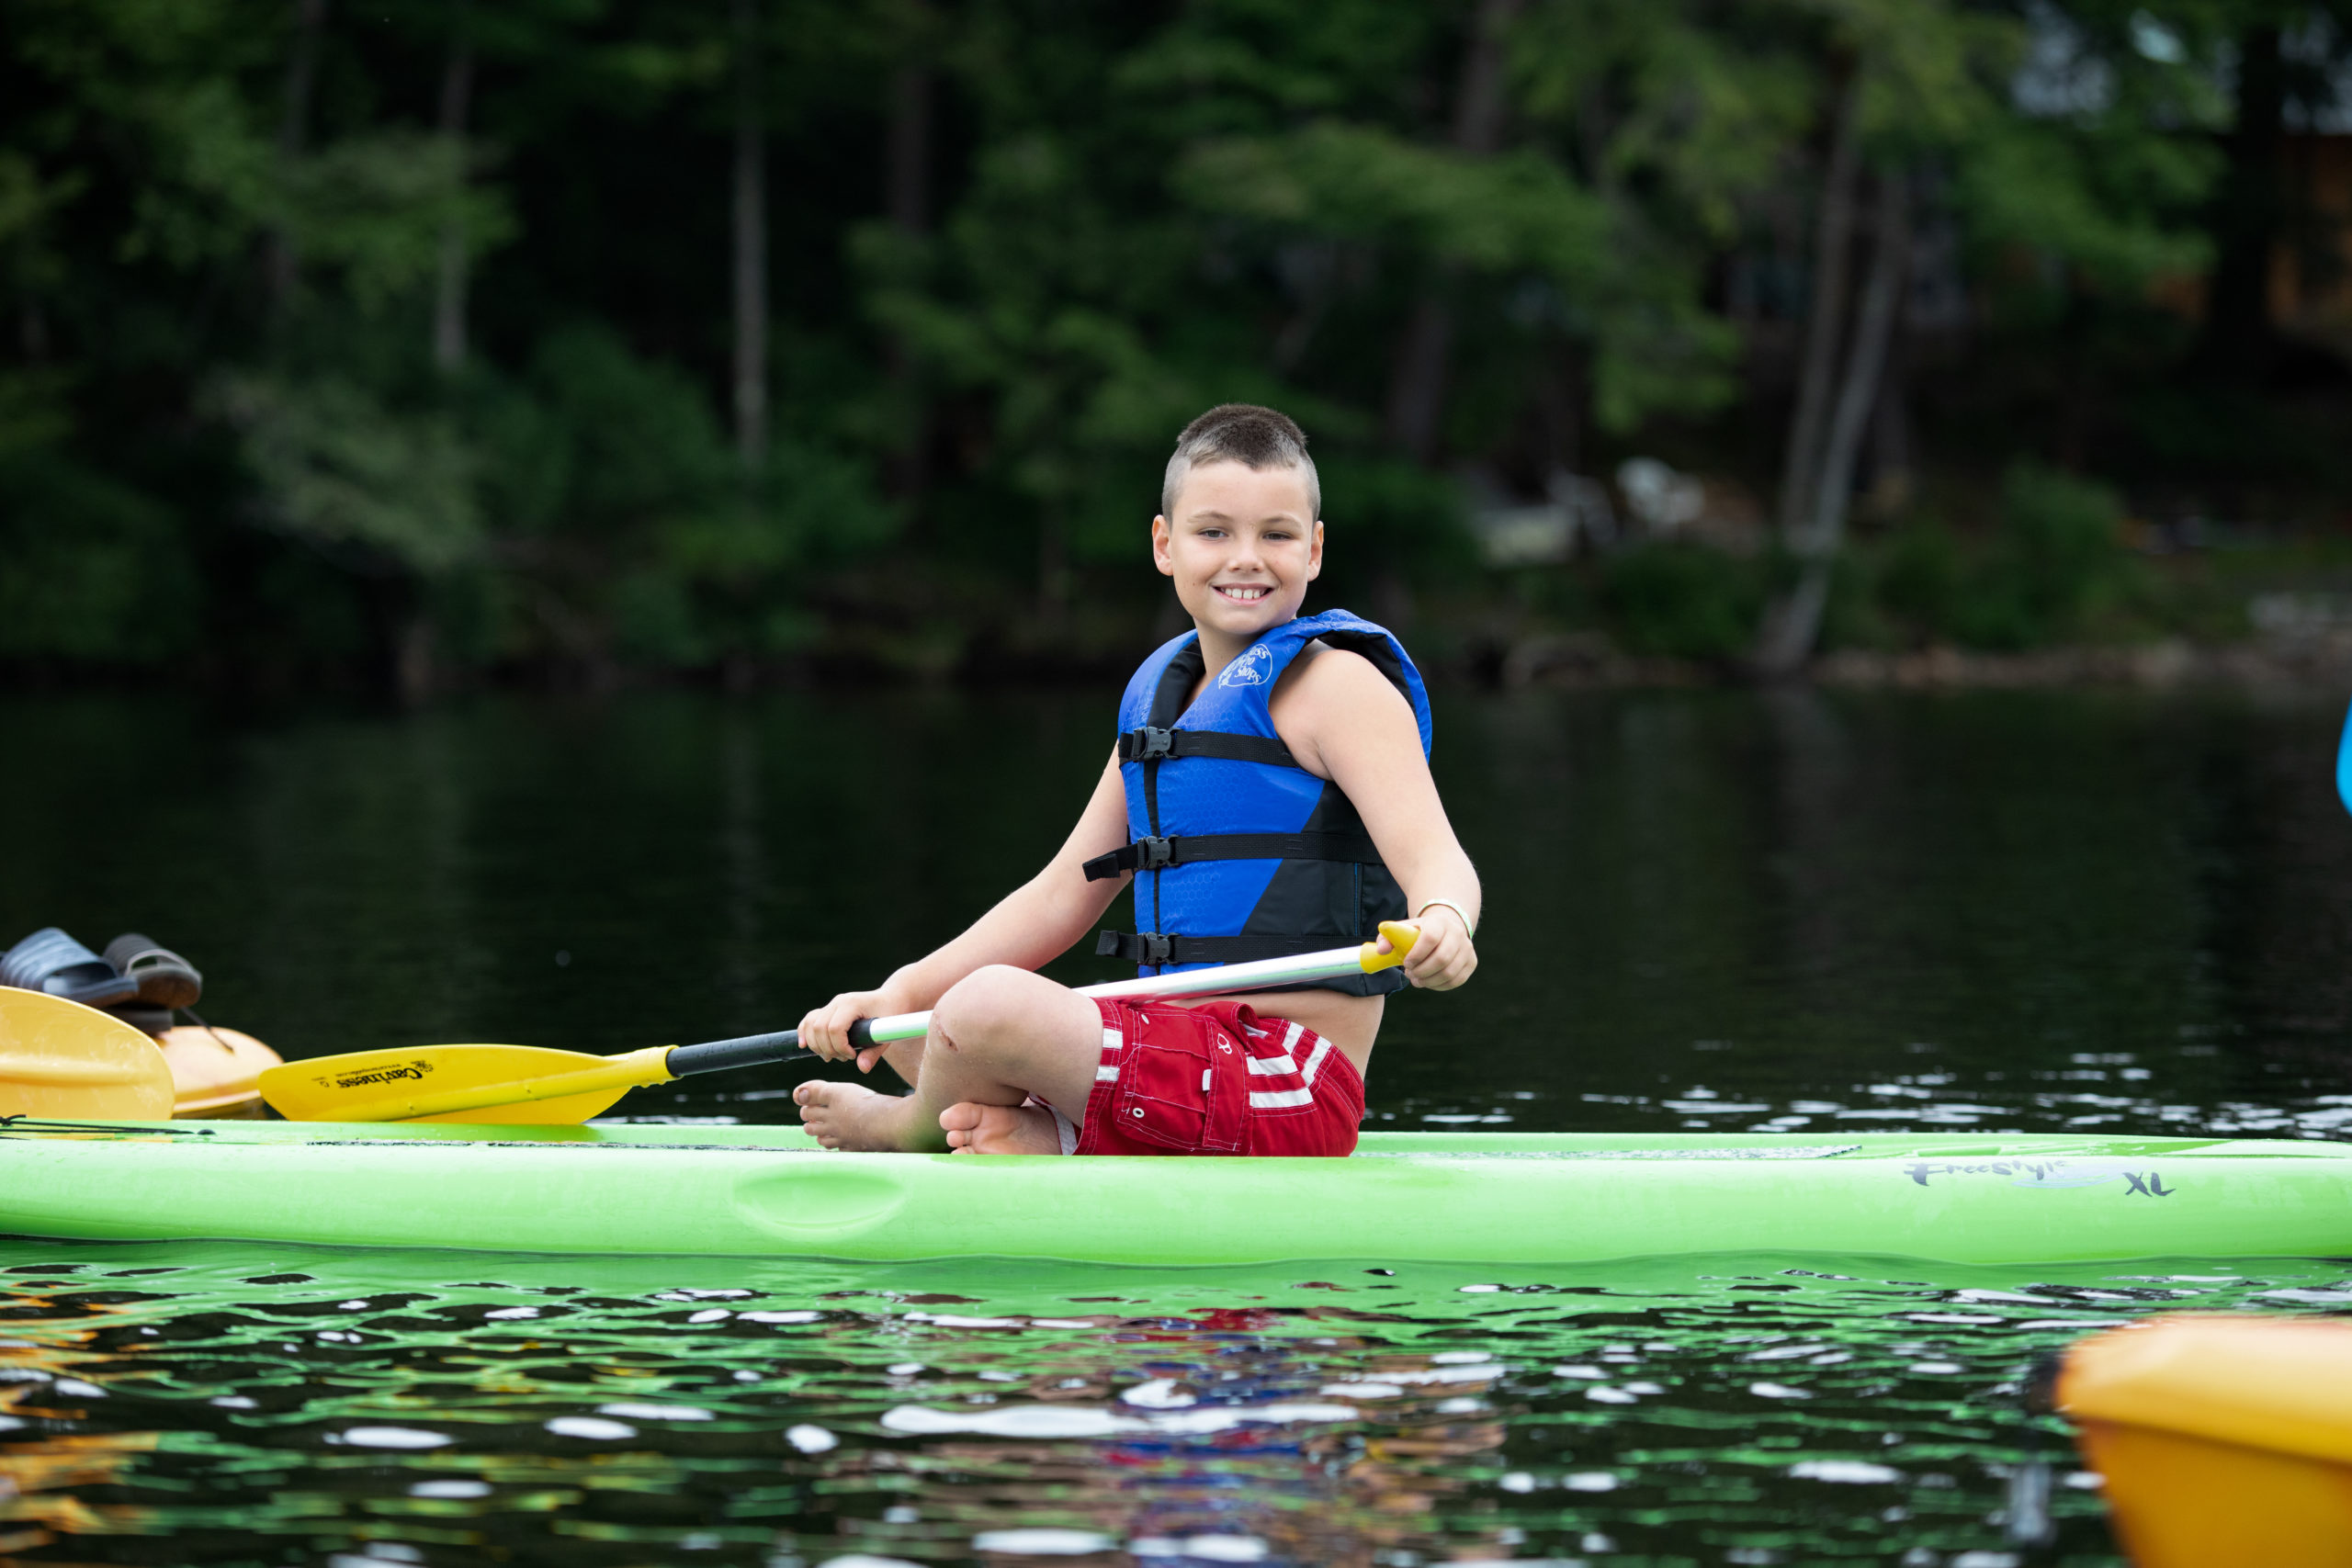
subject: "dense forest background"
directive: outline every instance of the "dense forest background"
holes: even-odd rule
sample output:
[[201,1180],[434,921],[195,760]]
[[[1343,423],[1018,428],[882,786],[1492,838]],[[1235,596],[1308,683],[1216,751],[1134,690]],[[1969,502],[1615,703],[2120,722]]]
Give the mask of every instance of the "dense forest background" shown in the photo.
[[1334,562],[1321,595],[1404,626],[1432,663],[1522,673],[1605,650],[1772,675],[1830,650],[2232,639],[2278,617],[2329,620],[2352,576],[2352,0],[4,0],[0,113],[0,677],[373,687],[414,696],[471,682],[1099,674],[1171,629],[1141,543],[1173,433],[1213,401],[1272,401],[1307,425],[1323,468]]

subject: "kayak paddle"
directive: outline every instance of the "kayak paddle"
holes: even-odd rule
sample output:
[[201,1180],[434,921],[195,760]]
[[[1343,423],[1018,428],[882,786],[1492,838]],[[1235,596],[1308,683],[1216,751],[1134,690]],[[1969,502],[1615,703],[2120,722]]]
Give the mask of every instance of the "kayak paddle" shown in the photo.
[[165,1120],[172,1114],[175,1094],[169,1065],[155,1042],[134,1027],[103,1011],[46,993],[13,987],[0,987],[0,1117],[27,1115],[62,1120]]
[[[266,1103],[288,1120],[353,1122],[417,1121],[528,1125],[575,1124],[603,1112],[632,1088],[667,1083],[689,1075],[777,1062],[806,1054],[794,1030],[695,1044],[649,1047],[610,1057],[517,1044],[458,1044],[360,1052],[288,1064],[263,1071],[257,1084]],[[1229,994],[1386,969],[1403,962],[1419,935],[1418,927],[1384,921],[1379,929],[1394,951],[1381,953],[1377,942],[1078,988],[1079,994],[1100,998],[1147,999]],[[922,1012],[858,1021],[850,1037],[858,1047],[922,1037],[932,1015]]]

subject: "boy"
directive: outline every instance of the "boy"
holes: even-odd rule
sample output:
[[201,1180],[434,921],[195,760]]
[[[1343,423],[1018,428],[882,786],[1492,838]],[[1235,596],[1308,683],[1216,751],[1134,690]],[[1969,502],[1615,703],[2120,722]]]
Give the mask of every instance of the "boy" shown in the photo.
[[[806,1126],[830,1148],[1004,1154],[1187,1153],[1344,1156],[1355,1147],[1366,1068],[1388,989],[1458,987],[1473,972],[1480,885],[1447,821],[1428,768],[1429,713],[1419,676],[1392,635],[1341,611],[1297,618],[1325,548],[1317,473],[1299,426],[1272,409],[1224,404],[1187,426],[1168,466],[1151,547],[1196,629],[1159,649],[1129,682],[1118,745],[1069,840],[1045,869],[942,949],[895,972],[878,989],[839,996],[801,1021],[799,1040],[827,1060],[888,1061],[913,1088],[904,1098],[826,1080],[803,1084],[795,1093]],[[1237,1000],[1100,1003],[1032,972],[1080,939],[1132,881],[1141,933],[1102,932],[1098,953],[1136,958],[1146,974],[1348,945],[1409,914],[1421,932],[1401,969]],[[856,1019],[932,1010],[927,1039],[854,1051],[846,1033]]]

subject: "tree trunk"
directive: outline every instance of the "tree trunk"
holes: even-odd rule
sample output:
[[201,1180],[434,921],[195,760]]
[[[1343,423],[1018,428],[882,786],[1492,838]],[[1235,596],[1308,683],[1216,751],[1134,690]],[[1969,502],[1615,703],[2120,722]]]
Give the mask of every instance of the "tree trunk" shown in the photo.
[[1910,353],[1905,313],[1899,301],[1882,372],[1876,403],[1869,423],[1865,457],[1866,491],[1882,520],[1897,514],[1907,507],[1914,493],[1916,438],[1908,398]]
[[431,699],[436,684],[434,623],[422,606],[411,606],[398,622],[393,654],[393,682],[396,698],[404,707],[420,707]]
[[1582,460],[1581,440],[1585,419],[1585,381],[1583,361],[1572,351],[1563,350],[1543,361],[1532,380],[1534,429],[1532,445],[1538,468],[1549,485],[1556,476],[1578,473]]
[[1800,547],[1806,555],[1818,558],[1835,550],[1840,544],[1863,437],[1877,399],[1907,265],[1910,233],[1906,174],[1897,170],[1882,175],[1878,181],[1877,231],[1871,265],[1820,468],[1820,486],[1810,527]]
[[887,209],[892,224],[904,235],[919,236],[928,231],[930,224],[930,152],[933,90],[933,73],[925,63],[908,63],[893,73],[890,89],[890,118],[888,127]]
[[1849,66],[1839,83],[1816,224],[1813,286],[1794,412],[1785,451],[1779,521],[1784,538],[1792,538],[1815,509],[1815,491],[1823,423],[1826,416],[1847,300],[1852,223],[1858,172],[1858,119],[1862,72]]
[[[930,231],[930,170],[933,77],[927,64],[910,63],[899,66],[891,78],[886,165],[885,208],[891,224],[904,240],[917,241]],[[932,423],[930,408],[910,345],[894,336],[888,348],[889,372],[906,423],[889,466],[890,490],[918,515],[928,486]]]
[[[328,0],[294,0],[294,35],[288,61],[278,145],[282,164],[288,165],[304,150],[317,70],[317,61]],[[289,308],[299,275],[299,251],[293,236],[282,225],[273,231],[266,243],[266,278],[272,318],[281,321]]]
[[764,205],[764,137],[761,113],[759,56],[760,29],[757,0],[735,0],[736,50],[736,136],[733,203],[733,275],[734,317],[733,400],[739,457],[747,474],[756,472],[764,460],[768,420],[767,377],[768,306],[766,275],[766,221]]
[[1498,149],[1504,119],[1505,100],[1506,32],[1524,8],[1524,0],[1480,0],[1463,64],[1456,99],[1453,141],[1461,152],[1487,155]]
[[1811,654],[1816,641],[1835,558],[1840,546],[1862,442],[1877,398],[1908,257],[1907,176],[1898,170],[1878,179],[1877,229],[1870,275],[1856,321],[1818,466],[1814,510],[1788,542],[1801,566],[1797,585],[1770,609],[1755,657],[1758,672],[1770,679],[1792,675]]
[[2211,372],[2242,379],[2256,378],[2267,364],[2272,335],[2267,299],[2271,257],[2282,220],[2280,155],[2283,144],[2287,83],[2280,28],[2273,26],[2250,28],[2241,36],[2236,108],[2232,130],[2222,139],[2230,169],[2216,189],[2211,220],[2216,260],[2209,292],[2201,357]]
[[1435,457],[1443,401],[1443,385],[1453,331],[1452,314],[1446,303],[1434,293],[1421,298],[1409,317],[1394,364],[1385,423],[1390,442],[1415,462],[1426,465]]
[[[455,206],[442,227],[433,339],[434,362],[442,374],[453,374],[463,367],[468,351],[467,315],[469,257],[462,213]],[[457,6],[457,29],[445,67],[440,99],[439,130],[456,156],[456,196],[461,199],[468,176],[466,140],[474,68],[474,50],[466,28],[463,0]]]
[[[1450,308],[1443,298],[1446,273],[1442,273],[1436,287],[1418,303],[1406,326],[1392,369],[1385,423],[1389,442],[1417,462],[1426,464],[1435,458],[1444,404],[1447,367],[1453,329]],[[1451,142],[1457,151],[1476,155],[1491,154],[1499,145],[1505,112],[1506,33],[1524,7],[1524,0],[1479,0],[1457,85]]]
[[1042,510],[1039,538],[1038,587],[1041,603],[1040,626],[1051,638],[1058,639],[1067,628],[1073,582],[1069,564],[1067,535],[1060,500],[1048,501]]

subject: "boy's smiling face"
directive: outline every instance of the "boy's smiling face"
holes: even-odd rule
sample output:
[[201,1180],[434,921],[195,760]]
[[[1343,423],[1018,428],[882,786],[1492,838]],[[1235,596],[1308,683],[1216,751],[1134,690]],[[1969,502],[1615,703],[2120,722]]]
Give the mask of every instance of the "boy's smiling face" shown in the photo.
[[[1172,580],[1178,598],[1204,636],[1205,651],[1229,658],[1265,631],[1295,618],[1322,560],[1323,525],[1314,515],[1301,471],[1289,467],[1255,469],[1234,460],[1194,466],[1180,488],[1172,515],[1155,517],[1152,533],[1155,564]],[[1210,640],[1228,644],[1224,649],[1206,646]]]

